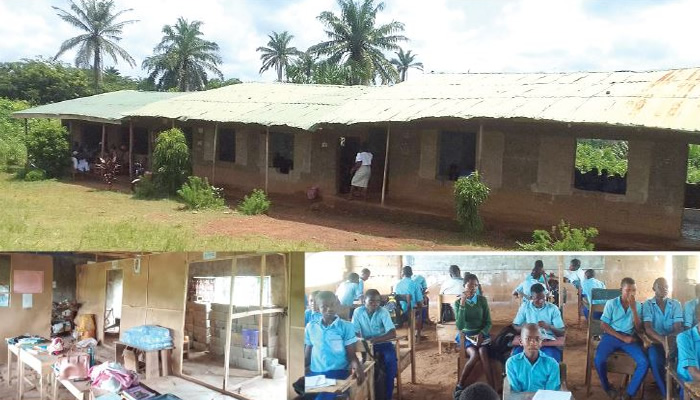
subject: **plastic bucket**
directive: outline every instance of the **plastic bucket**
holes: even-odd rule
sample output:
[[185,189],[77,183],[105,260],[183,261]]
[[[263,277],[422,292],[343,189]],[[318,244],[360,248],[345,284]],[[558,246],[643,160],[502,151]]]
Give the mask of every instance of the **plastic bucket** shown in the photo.
[[259,343],[258,338],[258,329],[242,329],[242,333],[243,345],[246,348],[257,348]]

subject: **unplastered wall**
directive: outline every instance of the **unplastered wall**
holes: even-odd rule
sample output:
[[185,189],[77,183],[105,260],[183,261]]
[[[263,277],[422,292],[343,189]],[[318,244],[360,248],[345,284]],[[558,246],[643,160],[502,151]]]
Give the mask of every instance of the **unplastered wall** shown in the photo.
[[[50,329],[53,293],[52,287],[53,273],[53,259],[49,256],[16,253],[10,255],[11,280],[14,280],[14,271],[21,270],[43,271],[44,275],[43,293],[32,295],[32,308],[23,308],[22,294],[10,293],[10,307],[0,307],[0,321],[6,321],[0,324],[0,337],[7,338],[29,333],[39,335],[48,338],[50,334]],[[0,342],[0,359],[3,363],[7,358],[7,346],[4,340]]]

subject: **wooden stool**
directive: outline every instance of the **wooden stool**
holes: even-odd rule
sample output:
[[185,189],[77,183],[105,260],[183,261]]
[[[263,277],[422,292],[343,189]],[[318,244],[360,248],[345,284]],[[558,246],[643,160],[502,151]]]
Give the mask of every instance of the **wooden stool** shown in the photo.
[[115,360],[121,364],[124,364],[124,351],[128,349],[133,349],[135,353],[143,353],[144,355],[146,380],[148,380],[160,376],[166,376],[170,375],[170,359],[172,348],[168,348],[159,350],[146,350],[120,342],[115,342]]

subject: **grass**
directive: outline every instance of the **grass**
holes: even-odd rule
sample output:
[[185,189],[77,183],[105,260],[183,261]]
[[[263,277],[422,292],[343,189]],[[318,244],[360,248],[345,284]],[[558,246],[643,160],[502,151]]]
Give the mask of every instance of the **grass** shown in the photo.
[[133,199],[129,194],[99,190],[79,185],[55,181],[25,182],[13,180],[11,175],[0,172],[0,248],[7,251],[15,250],[28,251],[34,250],[85,251],[109,250],[152,251],[205,250],[230,251],[313,251],[324,250],[316,244],[303,241],[283,241],[258,235],[252,235],[236,237],[203,234],[199,230],[212,221],[223,218],[231,218],[233,224],[238,215],[225,215],[220,211],[190,212],[180,210],[181,204],[173,200],[146,201]]

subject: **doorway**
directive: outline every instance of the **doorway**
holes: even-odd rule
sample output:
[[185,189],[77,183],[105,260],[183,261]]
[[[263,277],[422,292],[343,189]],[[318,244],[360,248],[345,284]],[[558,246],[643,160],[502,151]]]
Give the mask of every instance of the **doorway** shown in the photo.
[[103,330],[104,334],[104,343],[106,346],[113,347],[113,343],[119,339],[120,331],[120,324],[122,316],[123,280],[123,271],[120,269],[111,269],[106,271],[106,278],[107,276],[105,303],[104,326]]
[[[338,144],[338,175],[337,179],[338,185],[338,194],[349,194],[351,187],[352,176],[351,172],[354,165],[356,156],[361,148],[361,144],[365,141],[369,151],[373,155],[371,169],[371,174],[368,189],[368,193],[380,194],[382,190],[386,147],[386,129],[382,128],[371,128],[365,137],[357,136],[340,137]],[[388,190],[388,181],[387,183],[387,192]]]

